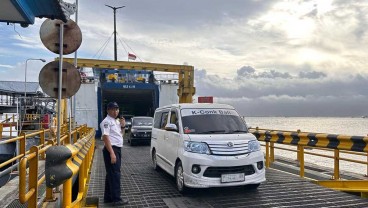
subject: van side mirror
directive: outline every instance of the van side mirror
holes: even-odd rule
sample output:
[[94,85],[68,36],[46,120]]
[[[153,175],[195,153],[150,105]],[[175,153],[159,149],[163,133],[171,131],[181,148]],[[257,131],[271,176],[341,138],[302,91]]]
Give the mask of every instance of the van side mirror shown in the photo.
[[170,124],[166,124],[165,129],[165,130],[170,131],[176,131],[177,133],[178,129],[177,126],[174,124],[168,123]]

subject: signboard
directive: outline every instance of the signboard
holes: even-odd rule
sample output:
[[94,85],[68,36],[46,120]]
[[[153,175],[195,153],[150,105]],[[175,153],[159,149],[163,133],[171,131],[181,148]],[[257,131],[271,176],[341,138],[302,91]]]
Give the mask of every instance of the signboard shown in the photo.
[[213,103],[213,96],[206,96],[204,97],[198,97],[198,103]]
[[209,109],[183,109],[181,110],[181,114],[183,117],[186,116],[206,115],[231,115],[238,116],[238,114],[235,110],[231,109],[213,109],[207,108]]

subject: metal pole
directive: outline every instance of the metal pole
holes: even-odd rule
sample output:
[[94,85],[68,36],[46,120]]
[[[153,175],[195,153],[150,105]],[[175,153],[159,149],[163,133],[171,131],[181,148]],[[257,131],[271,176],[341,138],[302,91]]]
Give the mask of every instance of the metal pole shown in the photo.
[[27,62],[31,59],[27,59],[26,61],[25,68],[25,85],[24,83],[25,88],[24,93],[25,101],[26,103],[26,96],[27,82]]
[[61,118],[61,107],[62,101],[61,103],[62,95],[62,80],[63,54],[63,38],[64,28],[64,24],[62,21],[59,26],[59,70],[58,93],[58,106],[57,125],[57,143],[58,147],[60,144]]
[[[19,113],[21,109],[20,110],[20,105],[22,105],[18,102],[20,102],[20,99],[18,98],[16,98],[17,106],[17,137],[20,136],[21,128],[21,123],[19,121],[20,117],[20,113]],[[20,141],[18,139],[16,142],[16,155],[19,155],[19,146]],[[19,171],[19,167],[18,165],[20,160],[18,158],[17,161],[16,167],[18,168]]]
[[[71,101],[72,108],[71,106],[72,113],[71,117],[73,118],[72,129],[76,128],[75,122],[76,112],[76,98],[75,94],[72,98],[72,103]],[[78,4],[78,0],[76,0],[77,10],[76,8],[75,19],[76,24],[78,24],[78,12],[79,8]],[[78,62],[77,58],[77,54],[78,50],[75,51],[74,61],[74,65],[77,69],[77,63],[78,65],[77,60]]]
[[117,61],[117,48],[116,33],[116,8],[114,8],[113,12],[114,10],[114,60]]
[[108,5],[104,5],[111,8],[112,10],[113,8],[114,16],[114,60],[117,61],[117,48],[116,33],[116,10],[122,8],[126,7],[125,6],[117,7],[113,7]]

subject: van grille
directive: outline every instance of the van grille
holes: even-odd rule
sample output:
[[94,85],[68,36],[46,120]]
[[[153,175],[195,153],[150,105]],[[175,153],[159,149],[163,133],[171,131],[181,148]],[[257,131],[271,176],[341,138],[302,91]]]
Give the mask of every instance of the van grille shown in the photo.
[[248,142],[246,141],[229,141],[227,142],[207,142],[208,145],[213,155],[226,156],[230,156],[243,155],[249,153],[248,148]]
[[251,175],[255,173],[255,171],[252,165],[246,165],[244,166],[225,167],[208,167],[205,171],[203,175],[204,176],[206,177],[217,178],[221,177],[222,174],[228,174],[243,173],[246,175]]

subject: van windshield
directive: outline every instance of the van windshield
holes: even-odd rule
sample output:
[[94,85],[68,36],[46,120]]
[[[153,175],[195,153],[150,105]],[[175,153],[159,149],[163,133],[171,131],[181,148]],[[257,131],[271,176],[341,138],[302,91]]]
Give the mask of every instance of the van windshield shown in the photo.
[[231,113],[228,115],[214,113],[212,114],[196,114],[198,113],[190,114],[182,112],[183,117],[182,118],[183,130],[185,134],[219,134],[248,133],[248,130],[244,122],[237,113]]
[[136,126],[152,126],[153,120],[153,118],[133,118],[133,124],[131,125]]

